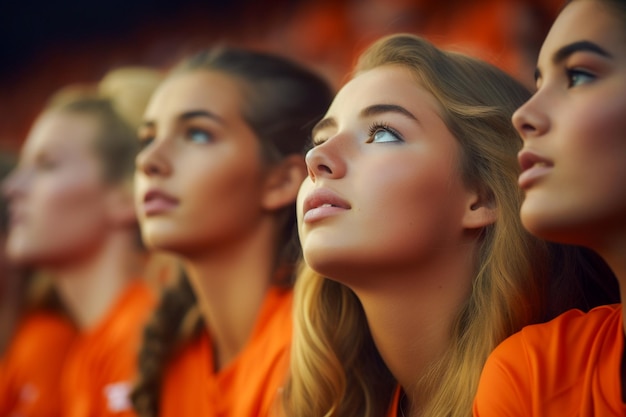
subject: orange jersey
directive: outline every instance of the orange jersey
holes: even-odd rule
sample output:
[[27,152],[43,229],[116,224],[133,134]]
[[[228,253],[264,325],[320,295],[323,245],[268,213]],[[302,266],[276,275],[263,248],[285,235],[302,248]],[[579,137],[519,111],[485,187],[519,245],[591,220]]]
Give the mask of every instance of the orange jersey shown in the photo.
[[144,325],[155,304],[154,294],[145,283],[138,280],[128,287],[106,316],[93,328],[80,335],[69,353],[61,380],[61,396],[63,417],[73,417],[134,416],[128,396],[137,374],[137,359]]
[[41,417],[56,417],[61,415],[59,408],[58,393],[58,377],[63,367],[64,360],[76,333],[76,329],[69,320],[55,313],[42,311],[29,314],[22,319],[0,364],[0,416]]
[[391,405],[387,414],[387,417],[398,417],[398,413],[400,405],[400,399],[402,394],[402,390],[400,386],[398,386],[395,391],[393,396]]
[[279,389],[283,384],[287,374],[292,331],[292,290],[273,288],[269,292],[262,306],[249,341],[244,348],[232,362],[218,372],[213,372],[214,364],[211,344],[208,334],[196,340],[176,355],[168,366],[164,378],[160,402],[160,417],[261,417],[269,415],[273,407],[277,406]]
[[561,417],[622,416],[626,415],[626,406],[622,403],[620,370],[623,354],[624,336],[621,305],[599,306],[586,314],[578,310],[570,310],[547,323],[525,327],[522,331],[505,340],[490,356],[483,371],[474,404],[474,416],[486,417],[493,416],[556,416]]

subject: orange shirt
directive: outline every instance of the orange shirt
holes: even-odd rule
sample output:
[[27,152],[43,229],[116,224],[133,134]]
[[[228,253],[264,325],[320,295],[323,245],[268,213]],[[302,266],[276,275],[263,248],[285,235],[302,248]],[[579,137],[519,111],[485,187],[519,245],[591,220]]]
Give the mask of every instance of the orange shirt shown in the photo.
[[164,378],[160,402],[160,417],[250,417],[267,416],[272,408],[277,404],[279,390],[285,379],[289,363],[289,354],[292,332],[292,290],[273,288],[268,293],[260,311],[251,336],[245,347],[231,363],[217,373],[213,371],[213,357],[211,344],[208,334],[203,336],[184,348],[169,364]]
[[486,417],[493,416],[556,416],[560,417],[621,416],[626,415],[626,406],[622,403],[620,369],[623,354],[624,336],[621,305],[599,306],[586,314],[578,310],[570,310],[547,323],[529,326],[504,341],[490,356],[483,371],[474,404],[474,416]]
[[128,395],[137,373],[137,357],[144,325],[155,304],[155,298],[153,293],[144,282],[137,280],[128,287],[103,320],[93,328],[79,336],[68,355],[61,380],[61,396],[63,417],[74,417],[134,416]]
[[76,330],[69,320],[55,313],[39,311],[29,314],[22,319],[12,340],[0,364],[0,416],[43,417],[55,417],[60,416],[58,396],[58,376],[61,371],[68,350],[76,334]]
[[402,393],[402,388],[398,385],[395,391],[393,396],[391,405],[387,414],[387,417],[398,417],[398,413],[400,400]]

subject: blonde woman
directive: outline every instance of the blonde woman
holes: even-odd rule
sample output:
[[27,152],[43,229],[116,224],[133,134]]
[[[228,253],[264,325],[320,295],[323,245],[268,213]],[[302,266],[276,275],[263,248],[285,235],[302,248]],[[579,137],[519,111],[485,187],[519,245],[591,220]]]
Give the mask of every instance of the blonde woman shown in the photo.
[[[20,335],[28,349],[20,349],[7,366],[12,369],[12,389],[2,393],[17,393],[10,403],[10,412],[23,415],[108,416],[132,415],[128,394],[136,369],[136,358],[142,327],[155,302],[154,294],[143,278],[146,255],[140,243],[132,193],[134,159],[138,148],[133,121],[118,104],[117,95],[96,92],[98,86],[65,88],[53,97],[50,104],[36,120],[21,150],[18,165],[5,182],[3,190],[9,202],[10,219],[6,251],[11,261],[51,275],[56,290],[77,331],[67,343],[52,342],[63,335],[61,325],[52,328],[51,321],[55,318],[46,316],[48,326],[31,325],[29,333]],[[133,90],[133,83],[128,81],[124,94],[125,98],[145,96],[150,92]],[[155,74],[151,69],[144,69],[147,76]]]
[[[470,416],[472,401],[483,362],[498,342],[524,325],[544,319],[565,307],[547,303],[550,289],[549,247],[523,230],[517,213],[522,197],[515,185],[518,172],[516,154],[522,143],[509,121],[512,113],[530,95],[518,82],[490,65],[463,55],[440,51],[422,38],[409,35],[396,35],[379,40],[361,55],[351,80],[340,90],[324,118],[313,129],[314,148],[307,153],[308,178],[304,182],[298,197],[299,233],[305,259],[311,269],[305,268],[296,285],[296,322],[290,381],[284,391],[284,412],[289,416]],[[574,290],[558,299],[566,306],[577,296]]]

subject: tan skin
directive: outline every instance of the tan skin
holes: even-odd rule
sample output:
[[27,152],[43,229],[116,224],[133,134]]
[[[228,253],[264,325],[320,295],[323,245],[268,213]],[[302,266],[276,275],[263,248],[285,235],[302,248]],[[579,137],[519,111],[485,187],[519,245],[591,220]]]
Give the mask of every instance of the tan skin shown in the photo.
[[53,274],[57,288],[80,328],[89,328],[100,320],[140,268],[141,259],[136,248],[133,225],[135,216],[131,190],[126,184],[112,185],[105,183],[102,177],[102,166],[93,148],[93,142],[98,130],[98,122],[92,116],[72,114],[52,110],[45,113],[37,120],[22,149],[18,166],[4,183],[3,190],[9,201],[10,213],[10,225],[7,247],[8,257],[16,263],[33,266]]
[[[622,22],[607,5],[597,1],[578,0],[569,4],[557,18],[541,49],[537,69],[537,93],[513,115],[513,122],[524,140],[524,148],[520,155],[520,162],[524,171],[520,178],[520,185],[527,193],[521,212],[525,227],[534,234],[555,241],[586,246],[594,250],[609,264],[619,281],[621,300],[626,299],[626,225],[624,214],[626,210],[626,137],[626,51],[623,46],[626,35]],[[622,362],[622,400],[626,402],[626,358]],[[626,309],[622,314],[626,327]]]
[[274,278],[277,252],[278,210],[294,201],[300,184],[305,174],[304,162],[300,156],[287,157],[276,166],[268,167],[262,160],[259,139],[244,120],[241,110],[244,99],[239,81],[223,73],[199,70],[174,76],[160,87],[149,103],[139,135],[145,147],[137,158],[136,187],[136,203],[144,240],[149,247],[168,251],[181,256],[200,304],[201,311],[214,346],[215,370],[220,370],[230,363],[244,347],[253,329],[259,309]]
[[399,66],[384,66],[359,74],[339,92],[326,115],[313,131],[315,146],[307,155],[308,177],[302,185],[298,201],[299,232],[305,258],[314,270],[351,288],[361,301],[377,348],[389,369],[407,394],[407,412],[417,416],[424,400],[414,388],[415,376],[423,374],[448,346],[448,333],[454,316],[471,291],[477,247],[474,231],[495,221],[495,211],[482,203],[479,193],[465,186],[459,168],[459,144],[442,121],[436,99],[421,87],[409,71]]

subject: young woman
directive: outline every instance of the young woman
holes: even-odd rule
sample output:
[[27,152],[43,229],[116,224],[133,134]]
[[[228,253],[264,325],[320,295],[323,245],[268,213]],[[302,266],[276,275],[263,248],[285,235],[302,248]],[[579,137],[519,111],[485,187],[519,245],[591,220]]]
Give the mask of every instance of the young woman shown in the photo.
[[[117,111],[115,99],[76,92],[57,95],[51,104],[36,121],[22,148],[18,166],[4,184],[4,191],[9,201],[10,219],[7,253],[11,261],[43,271],[53,276],[55,287],[80,334],[72,343],[52,386],[40,388],[51,391],[60,404],[60,416],[101,416],[130,414],[131,410],[127,394],[136,369],[136,353],[140,338],[140,331],[155,301],[152,292],[140,277],[146,257],[140,247],[132,194],[132,182],[137,144],[134,127]],[[54,359],[45,351],[30,360],[30,364]],[[36,399],[41,395],[36,389],[28,394]],[[44,370],[55,365],[43,363]]]
[[[523,172],[519,177],[519,184],[526,194],[520,213],[523,224],[531,233],[552,241],[579,245],[592,249],[606,261],[616,275],[622,301],[626,290],[626,62],[626,2],[611,0],[574,0],[567,5],[556,20],[541,49],[536,72],[537,90],[533,97],[514,114],[513,123],[522,136],[525,146],[519,154],[519,163]],[[626,362],[624,358],[625,319],[621,303],[596,308],[586,314],[576,310],[569,311],[548,323],[529,327],[502,343],[488,360],[482,376],[473,412],[478,416],[609,416],[626,415]]]
[[299,253],[295,231],[295,201],[298,189],[306,174],[303,152],[311,127],[321,118],[333,97],[325,82],[310,72],[278,56],[224,47],[219,47],[199,54],[182,63],[160,87],[150,101],[139,135],[143,148],[137,159],[136,202],[143,238],[149,247],[176,253],[181,257],[188,280],[183,278],[173,290],[165,294],[146,333],[141,362],[142,378],[134,393],[134,403],[141,416],[264,416],[272,407],[285,374],[291,335],[291,286],[293,267]]
[[[308,174],[298,198],[299,233],[305,260],[313,271],[303,272],[296,285],[296,326],[291,366],[292,376],[283,396],[287,416],[468,416],[472,402],[483,362],[498,342],[524,325],[543,319],[562,307],[548,304],[549,251],[546,244],[524,232],[517,215],[521,197],[515,186],[518,170],[515,156],[522,142],[509,122],[511,114],[529,95],[524,88],[505,73],[483,62],[458,54],[443,52],[421,38],[409,35],[395,35],[376,42],[361,56],[352,79],[339,91],[325,117],[313,129],[314,148],[306,155]],[[561,302],[569,303],[569,296],[562,294]]]
[[[66,354],[76,335],[75,327],[65,312],[62,304],[52,286],[48,277],[18,267],[7,258],[5,244],[8,232],[8,210],[6,198],[0,195],[0,239],[2,243],[0,256],[0,416],[17,415],[27,417],[60,417],[58,394],[56,387],[59,374],[62,370]],[[0,158],[0,175],[3,180],[15,166],[13,157],[3,154]],[[45,362],[40,360],[44,354],[46,358]]]

